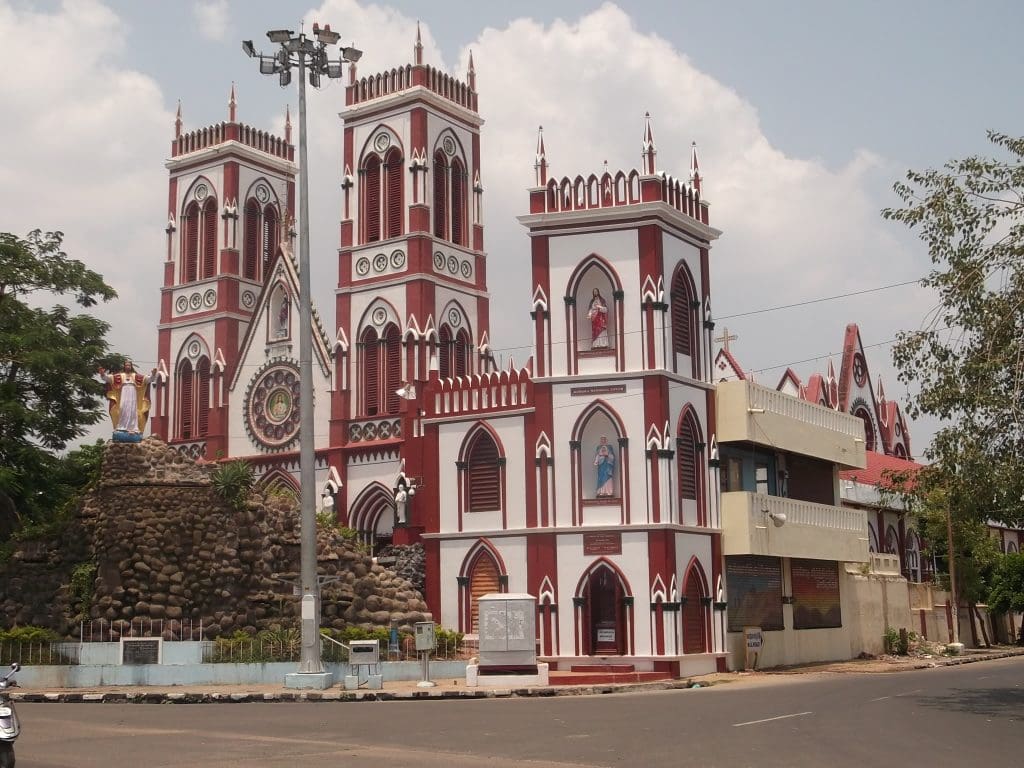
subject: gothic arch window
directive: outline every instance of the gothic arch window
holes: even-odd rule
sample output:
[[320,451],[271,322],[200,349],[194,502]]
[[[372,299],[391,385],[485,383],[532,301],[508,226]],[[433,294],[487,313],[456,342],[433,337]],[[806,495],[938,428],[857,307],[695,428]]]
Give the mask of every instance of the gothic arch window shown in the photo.
[[200,208],[198,203],[194,201],[186,206],[184,216],[184,236],[182,245],[183,249],[183,266],[181,278],[182,282],[195,282],[198,278],[199,242],[200,220]]
[[466,245],[466,235],[465,231],[466,217],[466,198],[467,176],[465,168],[460,159],[456,157],[451,164],[450,180],[451,192],[451,241],[458,245]]
[[873,523],[869,522],[868,525],[869,552],[874,553],[878,553],[879,549],[878,536]]
[[377,154],[370,154],[364,162],[363,171],[363,181],[364,189],[363,202],[364,242],[378,242],[381,238],[381,165]]
[[394,529],[395,515],[394,492],[379,482],[374,482],[362,490],[349,509],[348,526],[358,532],[358,539],[373,550],[391,543]]
[[615,295],[617,291],[617,284],[610,273],[595,256],[582,264],[571,293],[576,311],[575,325],[576,331],[575,347],[582,356],[597,356],[612,355],[617,346],[618,331],[615,308]]
[[866,407],[861,406],[855,410],[853,415],[860,419],[864,423],[865,439],[865,447],[867,451],[875,451],[876,437],[872,419]]
[[[698,313],[699,303],[693,278],[686,264],[681,262],[674,273],[670,294],[673,357],[676,372],[685,372],[680,369],[684,366],[692,377],[697,377],[699,370],[699,324]],[[690,362],[680,361],[680,356],[688,357]]]
[[488,429],[480,427],[471,433],[465,445],[462,462],[465,469],[465,508],[468,513],[498,511],[502,509],[502,471],[504,462],[497,441]]
[[464,313],[456,304],[451,303],[442,315],[445,319],[438,332],[437,347],[440,378],[451,378],[473,374],[471,337],[468,327],[468,321]]
[[459,143],[452,132],[445,132],[439,140],[433,156],[433,232],[435,237],[449,241],[456,245],[467,246],[469,241],[468,228],[468,193],[469,175],[465,159]]
[[921,582],[920,551],[920,541],[915,531],[912,530],[907,532],[905,539],[903,571],[908,580],[914,582]]
[[438,150],[434,155],[433,168],[433,176],[434,236],[441,239],[448,239],[448,227],[449,167],[447,158],[442,150]]
[[899,542],[898,535],[895,528],[892,525],[887,528],[885,539],[885,553],[897,555],[899,554]]
[[703,571],[698,562],[693,562],[689,569],[685,580],[684,599],[682,610],[683,652],[687,654],[698,653],[708,652],[707,633],[709,607],[706,600],[707,594],[706,580]]
[[[371,326],[366,327],[360,336],[361,355],[359,364],[361,368],[359,377],[362,387],[364,416],[388,415],[398,414],[401,398],[395,393],[401,386],[401,357],[402,345],[401,334],[395,322],[388,322],[379,333]],[[387,319],[387,311],[379,306],[371,316],[375,316],[381,311]]]
[[460,612],[459,617],[460,629],[467,633],[479,633],[479,600],[483,595],[502,592],[507,592],[507,572],[499,553],[487,539],[480,539],[470,548],[465,557],[459,574],[460,598]]
[[217,255],[216,245],[218,224],[217,203],[213,198],[207,198],[204,204],[202,212],[203,235],[202,244],[202,279],[214,277],[216,273]]
[[397,147],[392,147],[385,157],[384,165],[385,171],[385,188],[383,196],[386,202],[385,210],[386,226],[386,237],[391,238],[402,236],[403,230],[403,175],[404,161],[401,153]]
[[183,357],[176,369],[176,434],[178,439],[188,440],[206,437],[209,431],[211,368],[209,357],[205,354],[200,354],[194,363],[188,355]]
[[[270,263],[280,244],[280,219],[276,205],[271,199],[272,194],[266,185],[262,184],[256,186],[252,195],[247,199],[244,209],[244,226],[242,264],[242,278],[256,281],[266,279]],[[266,202],[261,203],[259,198],[266,198]]]
[[704,446],[699,424],[692,408],[686,407],[680,417],[677,435],[677,447],[676,451],[680,505],[680,522],[685,522],[687,502],[694,502],[696,507],[696,520],[698,525],[706,524],[704,507],[703,458]]

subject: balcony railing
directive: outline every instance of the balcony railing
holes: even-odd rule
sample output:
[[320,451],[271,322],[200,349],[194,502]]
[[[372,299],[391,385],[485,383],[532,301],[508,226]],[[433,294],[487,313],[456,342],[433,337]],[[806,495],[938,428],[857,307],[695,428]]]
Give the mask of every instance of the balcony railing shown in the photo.
[[833,560],[844,562],[865,562],[869,560],[866,517],[862,510],[819,504],[788,498],[748,492],[727,492],[722,494],[723,546],[725,555],[741,555],[748,554]]
[[719,382],[716,389],[718,425],[717,439],[719,444],[740,441],[749,442],[818,458],[851,468],[863,468],[866,463],[863,424],[860,419],[748,381]]

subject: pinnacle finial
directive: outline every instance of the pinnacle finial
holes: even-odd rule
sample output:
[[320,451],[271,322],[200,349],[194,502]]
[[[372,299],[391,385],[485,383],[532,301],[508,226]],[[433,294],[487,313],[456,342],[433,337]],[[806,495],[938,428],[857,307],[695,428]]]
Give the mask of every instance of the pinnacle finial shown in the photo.
[[180,99],[178,100],[177,109],[175,123],[175,138],[181,137],[181,131],[183,123],[182,118],[182,107]]
[[290,105],[286,105],[285,135],[286,143],[290,144],[292,135],[292,125],[290,115]]
[[541,188],[547,184],[547,168],[546,155],[543,134],[543,126],[538,126],[538,135],[535,165],[536,177],[536,185]]
[[476,87],[475,80],[475,69],[472,49],[471,51],[470,49],[467,76],[467,84],[471,90],[475,91]]
[[649,112],[645,112],[645,125],[644,129],[642,157],[645,174],[652,175],[656,173],[656,165],[655,160],[656,150],[653,135],[653,131],[651,123],[651,117]]
[[228,105],[229,108],[228,115],[229,122],[233,123],[236,122],[236,112],[237,104],[235,90],[235,84],[232,80]]
[[701,185],[702,177],[700,173],[699,166],[697,146],[695,140],[691,146],[690,177],[690,182],[695,191],[701,193]]
[[417,65],[422,65],[423,61],[423,49],[421,36],[420,23],[421,22],[417,21],[416,34],[416,40],[414,48],[414,63]]

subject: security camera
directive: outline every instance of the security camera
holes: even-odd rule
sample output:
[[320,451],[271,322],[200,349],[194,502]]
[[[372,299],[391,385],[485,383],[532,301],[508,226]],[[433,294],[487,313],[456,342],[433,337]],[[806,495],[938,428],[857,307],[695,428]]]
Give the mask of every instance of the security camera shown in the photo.
[[773,512],[768,514],[776,528],[781,527],[786,523],[787,519],[787,515],[783,512]]

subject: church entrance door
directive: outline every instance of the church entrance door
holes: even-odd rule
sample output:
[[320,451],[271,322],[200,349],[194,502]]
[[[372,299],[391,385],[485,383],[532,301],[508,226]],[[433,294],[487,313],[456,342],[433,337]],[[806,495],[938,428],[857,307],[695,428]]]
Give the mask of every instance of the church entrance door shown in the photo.
[[624,651],[623,591],[618,578],[610,568],[603,566],[590,575],[588,584],[589,600],[589,630],[591,655],[622,655]]

